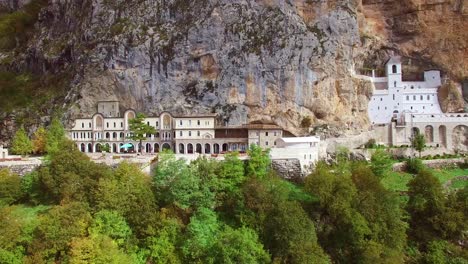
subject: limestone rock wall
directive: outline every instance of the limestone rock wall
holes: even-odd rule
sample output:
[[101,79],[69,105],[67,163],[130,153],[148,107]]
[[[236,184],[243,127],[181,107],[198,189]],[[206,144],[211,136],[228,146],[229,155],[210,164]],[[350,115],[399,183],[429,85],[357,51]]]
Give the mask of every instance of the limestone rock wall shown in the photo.
[[[467,9],[463,0],[347,0],[343,1],[333,0],[146,0],[137,1],[73,0],[69,1],[50,1],[41,11],[33,33],[24,49],[0,53],[0,58],[7,57],[13,59],[0,61],[0,68],[20,72],[25,71],[40,75],[45,73],[55,75],[66,73],[70,80],[67,88],[68,94],[53,105],[63,107],[67,120],[95,113],[95,103],[100,100],[121,100],[123,108],[131,108],[151,114],[165,110],[180,114],[194,112],[215,112],[220,114],[220,122],[234,124],[256,121],[273,122],[298,135],[309,132],[299,127],[303,118],[309,115],[314,126],[329,124],[341,131],[368,129],[367,104],[372,90],[370,84],[353,76],[362,69],[381,66],[391,53],[400,53],[410,59],[411,65],[424,65],[444,69],[444,75],[458,83],[467,75],[467,43],[465,34]],[[21,0],[0,0],[0,8],[18,9],[27,1]]]

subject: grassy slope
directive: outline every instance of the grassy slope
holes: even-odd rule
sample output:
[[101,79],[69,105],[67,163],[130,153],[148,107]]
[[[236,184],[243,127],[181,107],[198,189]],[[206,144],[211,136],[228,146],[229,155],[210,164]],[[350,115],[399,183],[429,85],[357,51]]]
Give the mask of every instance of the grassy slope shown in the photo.
[[[410,174],[405,172],[389,172],[382,180],[382,184],[388,189],[396,191],[408,191],[407,183],[414,177]],[[449,180],[459,176],[468,176],[468,169],[454,168],[456,169],[430,169],[439,180],[443,184]],[[468,185],[468,181],[457,180],[452,184],[451,188],[457,188],[455,189],[462,188]]]

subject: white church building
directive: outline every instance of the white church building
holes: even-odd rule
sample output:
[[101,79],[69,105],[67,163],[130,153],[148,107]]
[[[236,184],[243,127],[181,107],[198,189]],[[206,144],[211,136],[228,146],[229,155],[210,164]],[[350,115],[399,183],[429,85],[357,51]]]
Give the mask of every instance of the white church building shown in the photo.
[[402,75],[402,64],[401,57],[395,56],[388,60],[385,66],[386,72],[386,77],[376,77],[373,70],[372,77],[358,76],[372,82],[374,86],[373,94],[369,102],[368,111],[369,118],[376,132],[377,142],[391,146],[407,146],[411,144],[411,138],[417,133],[424,134],[426,141],[426,145],[450,151],[468,152],[468,113],[443,113],[438,100],[438,89],[442,84],[440,71],[436,70],[424,71],[424,81],[404,81]]
[[424,81],[403,81],[402,74],[402,65],[400,57],[392,57],[386,64],[386,77],[377,77],[373,74],[372,78],[375,88],[374,93],[369,103],[368,112],[370,120],[372,124],[387,124],[394,118],[401,118],[403,113],[426,114],[441,114],[442,112],[438,100],[437,91],[441,84],[441,80],[440,71],[436,70],[424,71]]

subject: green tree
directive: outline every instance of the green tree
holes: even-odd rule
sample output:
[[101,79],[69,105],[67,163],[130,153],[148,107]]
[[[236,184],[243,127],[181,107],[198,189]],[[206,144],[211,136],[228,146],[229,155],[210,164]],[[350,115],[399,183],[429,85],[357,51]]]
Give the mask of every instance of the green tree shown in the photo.
[[217,218],[216,213],[209,209],[201,208],[190,218],[190,222],[187,227],[187,238],[186,238],[182,248],[183,253],[188,262],[198,263],[209,263],[213,261],[211,258],[210,252],[216,241],[221,226]]
[[142,141],[150,134],[155,134],[156,132],[155,128],[151,126],[144,122],[144,119],[147,117],[143,114],[139,112],[135,118],[129,120],[129,129],[131,132],[129,139],[139,142],[139,146],[141,153],[143,149],[142,146]]
[[269,150],[264,150],[260,147],[255,144],[251,144],[249,150],[248,149],[249,160],[247,161],[247,165],[246,172],[248,176],[262,178],[266,176],[269,170],[271,162],[269,155]]
[[320,243],[336,262],[345,262],[350,259],[358,259],[366,263],[384,260],[389,263],[398,263],[403,261],[403,251],[406,241],[405,231],[406,227],[397,197],[383,187],[366,163],[350,163],[351,173],[336,171],[334,166],[329,166],[320,161],[312,174],[305,179],[305,189],[318,198],[318,203],[313,206],[310,214],[315,216],[319,239]]
[[53,118],[47,132],[46,146],[45,149],[48,154],[52,154],[58,151],[63,142],[65,138],[65,131],[63,126],[58,118]]
[[22,228],[20,220],[14,216],[12,207],[4,207],[0,209],[0,263],[22,263],[22,259],[25,253],[23,248],[19,248],[22,235]]
[[416,133],[411,139],[411,143],[415,150],[417,150],[419,153],[419,158],[421,158],[421,154],[425,147],[426,140],[425,139],[424,135],[419,133]]
[[33,136],[32,145],[33,143],[33,149],[35,154],[39,154],[41,155],[45,153],[46,152],[47,138],[47,130],[42,126],[40,126],[35,132]]
[[214,257],[214,263],[244,263],[248,264],[261,263],[270,263],[270,257],[266,251],[263,248],[262,244],[259,242],[258,237],[254,230],[247,228],[233,229],[227,226],[226,226],[224,230],[220,233],[215,245],[214,245],[212,250]]
[[98,263],[120,264],[123,263],[134,263],[132,258],[124,252],[118,248],[117,244],[110,238],[104,235],[93,235],[86,237],[74,238],[70,243],[70,248],[69,259],[68,263],[73,264]]
[[79,201],[86,202],[90,204],[94,204],[94,197],[99,179],[107,177],[111,174],[110,168],[93,162],[83,153],[78,150],[73,142],[64,139],[49,156],[49,161],[47,165],[39,169],[39,180],[42,192],[42,197],[47,198],[56,203],[63,201]]
[[124,162],[117,167],[112,175],[100,178],[94,196],[97,210],[111,210],[117,212],[124,217],[133,228],[137,237],[146,236],[148,227],[152,226],[157,216],[157,207],[153,193],[151,189],[151,179],[141,171],[137,165]]
[[40,222],[34,234],[34,238],[28,250],[30,254],[28,258],[27,262],[31,263],[44,262],[60,262],[66,257],[66,253],[70,248],[70,244],[73,240],[81,237],[85,237],[87,233],[87,229],[92,218],[89,212],[89,208],[84,203],[69,203],[51,208],[48,212],[40,217]]
[[438,179],[428,170],[421,170],[408,184],[408,193],[409,199],[406,208],[410,216],[410,237],[415,241],[429,241],[441,236],[440,231],[437,225],[434,225],[437,217],[441,215],[445,208],[445,197],[442,186]]
[[385,173],[389,171],[392,167],[392,160],[388,152],[382,149],[376,149],[374,153],[372,154],[371,159],[371,168],[374,175],[381,179],[381,178],[385,176]]
[[98,234],[107,236],[114,240],[119,246],[124,245],[126,241],[131,237],[132,231],[128,225],[124,217],[121,216],[118,212],[107,210],[101,210],[94,215],[94,218],[89,228],[89,234],[99,235]]
[[242,223],[257,230],[263,243],[268,251],[272,253],[273,263],[328,263],[328,258],[318,244],[317,241],[314,224],[298,202],[292,201],[293,195],[292,190],[286,182],[273,174],[263,179],[251,178],[245,183],[244,188],[245,202],[246,208],[241,216]]
[[0,169],[0,206],[9,205],[19,200],[23,195],[21,187],[21,179],[19,175],[10,172],[9,169]]
[[32,152],[33,148],[32,144],[24,128],[22,126],[16,133],[13,139],[12,146],[12,151],[16,154],[18,154],[22,156],[26,156]]
[[212,208],[214,205],[214,193],[209,189],[207,185],[203,183],[196,173],[194,173],[185,162],[185,160],[177,159],[173,153],[168,152],[164,152],[160,155],[153,179],[153,184],[155,191],[155,197],[158,197],[158,200],[161,206],[175,205],[182,209],[207,207],[205,208]]
[[149,259],[151,263],[162,264],[167,264],[165,263],[174,264],[183,263],[180,256],[180,252],[178,250],[179,239],[181,238],[181,231],[182,225],[177,220],[173,219],[163,219],[160,226],[154,236],[148,237],[145,242],[145,245],[149,251]]

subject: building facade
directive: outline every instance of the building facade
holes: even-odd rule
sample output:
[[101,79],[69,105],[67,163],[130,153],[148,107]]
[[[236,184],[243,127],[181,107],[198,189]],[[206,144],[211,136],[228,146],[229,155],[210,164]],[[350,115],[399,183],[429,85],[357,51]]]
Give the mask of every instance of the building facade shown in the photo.
[[377,77],[373,74],[371,80],[374,84],[375,89],[372,97],[369,103],[368,110],[369,117],[372,124],[388,124],[393,119],[403,118],[405,113],[426,114],[441,114],[442,112],[438,100],[437,91],[441,84],[440,71],[436,70],[424,71],[424,81],[403,81],[402,72],[402,65],[400,57],[392,57],[386,64],[386,77]]
[[320,138],[313,136],[311,137],[302,137],[284,138],[280,138],[276,140],[276,148],[272,148],[270,151],[271,159],[296,159],[300,161],[302,171],[307,171],[309,166],[314,163],[319,159],[318,155]]
[[[156,134],[147,135],[141,147],[143,153],[157,153],[164,149],[170,149],[179,154],[219,154],[230,151],[236,151],[245,152],[250,144],[256,144],[264,148],[275,148],[277,138],[283,137],[283,130],[277,125],[253,124],[238,126],[217,126],[216,121],[216,114],[186,115],[180,116],[164,112],[157,116],[145,118],[144,122],[156,129]],[[133,109],[126,110],[121,116],[118,102],[99,102],[97,106],[97,113],[89,118],[77,118],[72,127],[68,132],[70,137],[77,145],[80,150],[87,153],[100,152],[104,149],[108,149],[111,153],[132,152],[140,152],[139,143],[129,139],[131,132],[129,128],[129,121],[137,116]]]
[[416,134],[424,134],[427,146],[442,148],[452,151],[468,152],[468,113],[442,113],[438,99],[438,89],[441,85],[440,71],[436,70],[424,71],[424,81],[404,81],[402,77],[402,65],[400,57],[392,57],[386,64],[386,77],[375,77],[374,73],[370,78],[374,85],[373,95],[369,103],[368,112],[370,120],[374,126],[378,142],[392,146],[410,145],[412,137]]

